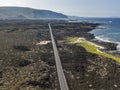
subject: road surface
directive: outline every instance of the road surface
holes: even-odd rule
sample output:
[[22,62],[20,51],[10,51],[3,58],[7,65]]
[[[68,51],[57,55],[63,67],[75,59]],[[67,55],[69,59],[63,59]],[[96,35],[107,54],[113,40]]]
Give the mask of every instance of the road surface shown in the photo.
[[55,41],[52,31],[51,25],[49,24],[48,24],[50,32],[52,42],[53,48],[55,59],[57,71],[59,82],[61,90],[69,90],[67,82],[65,77],[61,63],[58,51]]

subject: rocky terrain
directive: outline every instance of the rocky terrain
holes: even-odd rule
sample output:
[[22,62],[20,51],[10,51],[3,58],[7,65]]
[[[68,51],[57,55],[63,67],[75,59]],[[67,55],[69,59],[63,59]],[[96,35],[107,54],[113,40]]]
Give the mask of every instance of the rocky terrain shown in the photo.
[[7,24],[9,21],[7,23],[1,24],[0,25],[0,69],[0,90],[50,90],[59,89],[59,86],[57,78],[55,65],[54,62],[54,57],[51,43],[43,45],[38,45],[36,44],[42,41],[49,40],[50,42],[50,37],[47,25],[42,23],[39,20],[39,26],[38,24],[34,24],[19,22],[19,24],[15,21],[12,23]]
[[[95,54],[87,52],[82,46],[78,46],[75,44],[70,44],[64,43],[64,40],[68,37],[76,37],[76,36],[80,37],[85,38],[88,40],[104,47],[104,51],[112,50],[116,50],[116,47],[117,45],[113,43],[101,42],[95,39],[94,35],[88,32],[90,31],[98,26],[100,24],[82,23],[67,23],[65,24],[53,24],[53,29],[56,40],[58,42],[58,46],[62,63],[65,70],[65,72],[70,89],[71,90],[119,90],[120,88],[120,84],[119,86],[120,80],[119,78],[120,74],[120,64],[117,62],[109,58]],[[63,43],[62,41],[63,39]]]
[[116,45],[112,43],[105,43],[97,41],[94,40],[94,35],[88,32],[96,28],[99,24],[95,23],[85,23],[87,22],[79,23],[72,23],[65,21],[59,21],[49,20],[45,21],[43,20],[39,21],[31,20],[26,21],[22,20],[23,21],[0,21],[0,76],[0,90],[60,90],[59,84],[56,72],[56,68],[55,64],[53,51],[50,37],[49,30],[47,23],[51,23],[51,24],[59,52],[64,71],[70,90],[119,90],[120,88],[120,84],[119,86],[120,80],[119,78],[120,74],[120,64],[110,58],[88,52],[85,48],[81,46],[77,46],[76,44],[69,44],[65,42],[66,38],[71,37],[82,37],[87,39],[85,40],[88,40],[104,46],[106,51],[110,49],[110,50],[114,50],[116,49]]

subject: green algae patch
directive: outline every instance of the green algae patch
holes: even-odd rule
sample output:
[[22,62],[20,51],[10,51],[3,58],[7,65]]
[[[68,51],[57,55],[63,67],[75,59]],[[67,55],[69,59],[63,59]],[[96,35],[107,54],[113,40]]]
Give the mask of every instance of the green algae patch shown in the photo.
[[[70,42],[76,44],[77,46],[81,46],[85,48],[87,52],[88,52],[99,55],[109,58],[113,60],[115,60],[115,61],[120,63],[120,58],[114,56],[110,54],[105,53],[99,50],[100,46],[97,45],[84,39],[83,41],[83,39],[81,40],[77,37],[71,37],[67,38],[68,42]],[[79,39],[79,40],[78,41],[78,39]]]

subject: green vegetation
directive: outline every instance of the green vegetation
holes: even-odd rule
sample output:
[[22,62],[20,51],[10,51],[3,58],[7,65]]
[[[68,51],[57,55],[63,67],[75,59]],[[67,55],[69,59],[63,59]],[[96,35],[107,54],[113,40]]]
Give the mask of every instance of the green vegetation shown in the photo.
[[[109,58],[110,58],[120,63],[120,58],[114,56],[106,53],[100,52],[98,47],[93,44],[92,44],[87,41],[83,41],[81,42],[77,42],[76,44],[77,46],[81,46],[85,48],[87,52],[93,53],[99,55]],[[69,42],[73,42],[73,43],[79,38],[77,37],[71,37],[66,40],[69,40]]]
[[68,37],[67,40],[71,42],[75,42],[78,38],[79,37]]

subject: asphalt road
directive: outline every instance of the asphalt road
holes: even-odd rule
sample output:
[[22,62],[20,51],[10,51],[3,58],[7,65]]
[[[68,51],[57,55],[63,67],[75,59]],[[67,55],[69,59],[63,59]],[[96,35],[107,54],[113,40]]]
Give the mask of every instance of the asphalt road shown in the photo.
[[48,24],[50,32],[52,42],[54,54],[56,65],[58,77],[61,90],[69,90],[67,82],[65,77],[61,63],[61,62],[58,51],[55,41],[52,31],[51,25],[49,24]]

